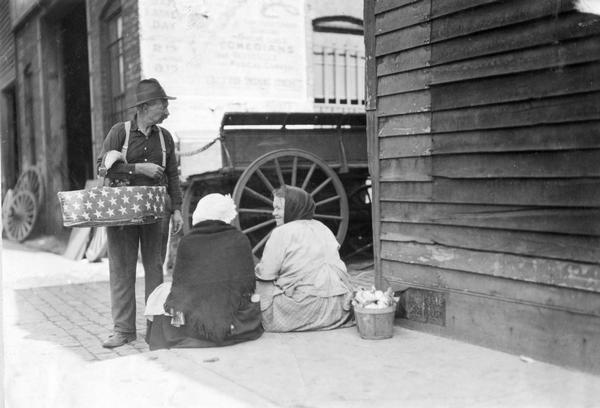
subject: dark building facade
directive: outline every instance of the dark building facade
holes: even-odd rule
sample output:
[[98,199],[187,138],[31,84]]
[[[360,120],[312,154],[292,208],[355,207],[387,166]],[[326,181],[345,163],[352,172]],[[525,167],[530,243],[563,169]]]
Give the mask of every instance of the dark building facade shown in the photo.
[[406,289],[402,325],[585,370],[600,371],[600,120],[600,17],[575,11],[570,0],[500,1],[368,0],[364,3],[367,65],[367,117],[374,191],[373,209],[374,215],[376,274],[380,286],[389,281],[397,290]]

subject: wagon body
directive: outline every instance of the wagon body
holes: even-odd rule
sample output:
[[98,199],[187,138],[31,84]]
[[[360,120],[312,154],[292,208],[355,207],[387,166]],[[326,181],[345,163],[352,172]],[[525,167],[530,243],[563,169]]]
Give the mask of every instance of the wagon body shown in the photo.
[[198,200],[204,195],[215,192],[232,194],[240,214],[237,220],[238,225],[249,237],[256,254],[260,255],[262,246],[274,224],[272,216],[271,190],[283,184],[296,185],[311,193],[317,204],[317,218],[330,227],[342,244],[348,228],[351,238],[343,248],[345,253],[355,252],[361,248],[368,248],[371,241],[370,203],[368,193],[368,164],[365,115],[353,113],[325,113],[236,112],[224,114],[220,129],[221,150],[223,167],[217,171],[188,176],[184,197],[183,214],[186,221],[186,230],[191,226],[191,215]]

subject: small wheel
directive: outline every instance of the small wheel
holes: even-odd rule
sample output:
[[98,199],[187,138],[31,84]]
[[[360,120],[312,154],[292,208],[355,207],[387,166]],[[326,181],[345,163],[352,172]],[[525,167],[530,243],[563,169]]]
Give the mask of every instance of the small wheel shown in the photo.
[[14,188],[15,191],[29,191],[33,193],[36,199],[36,203],[39,207],[43,201],[44,197],[44,186],[42,177],[40,172],[37,167],[30,167],[21,174],[18,179]]
[[272,230],[275,226],[275,221],[272,215],[273,208],[272,191],[285,184],[300,187],[312,195],[316,204],[315,219],[321,221],[331,229],[340,243],[344,240],[348,226],[349,213],[347,197],[342,183],[337,175],[328,164],[312,153],[297,149],[282,149],[265,154],[254,161],[241,175],[234,189],[233,199],[238,209],[237,225],[250,239],[253,253],[257,256],[261,256],[263,248]]
[[37,205],[35,196],[30,191],[17,191],[8,205],[4,226],[5,231],[9,239],[21,242],[25,240],[30,234],[37,218]]

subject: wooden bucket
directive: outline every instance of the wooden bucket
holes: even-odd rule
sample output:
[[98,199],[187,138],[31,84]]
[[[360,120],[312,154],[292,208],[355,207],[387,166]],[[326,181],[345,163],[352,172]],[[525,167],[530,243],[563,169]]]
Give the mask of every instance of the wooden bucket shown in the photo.
[[367,309],[360,307],[354,307],[355,316],[360,337],[364,339],[372,339],[374,340],[392,338],[393,334],[394,319],[396,307],[397,306],[393,305],[388,307],[379,309]]

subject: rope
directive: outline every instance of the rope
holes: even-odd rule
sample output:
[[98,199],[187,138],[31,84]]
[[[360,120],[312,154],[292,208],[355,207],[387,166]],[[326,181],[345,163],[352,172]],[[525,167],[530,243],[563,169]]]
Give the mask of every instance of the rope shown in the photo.
[[221,137],[217,137],[211,141],[203,146],[197,149],[190,151],[185,152],[181,152],[177,151],[176,154],[177,155],[181,157],[183,157],[192,156],[200,153],[206,150],[216,143],[219,140],[221,140]]

